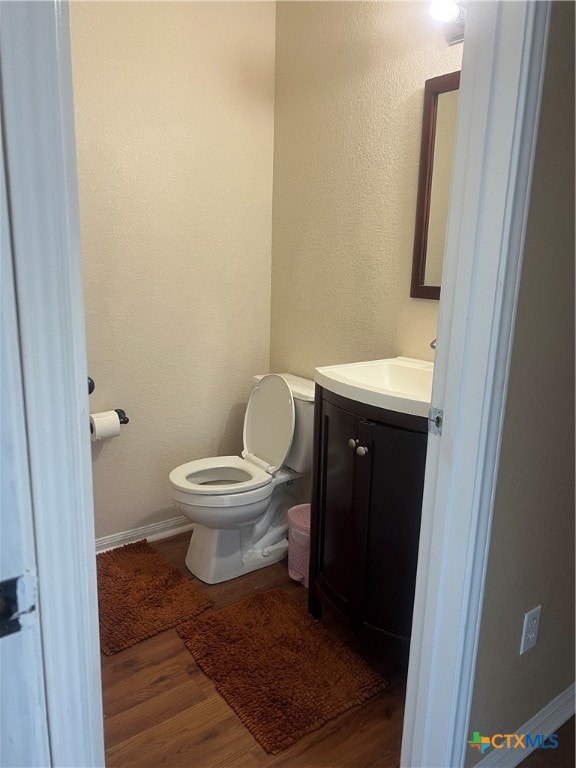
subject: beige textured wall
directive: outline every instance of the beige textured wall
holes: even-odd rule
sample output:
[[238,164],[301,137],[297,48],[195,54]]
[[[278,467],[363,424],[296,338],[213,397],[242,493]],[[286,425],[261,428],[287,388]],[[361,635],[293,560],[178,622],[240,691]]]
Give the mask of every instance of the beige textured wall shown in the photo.
[[[483,734],[512,733],[574,682],[574,246],[574,4],[554,2],[544,94],[518,308],[494,514],[470,728]],[[524,612],[542,604],[540,627],[536,646],[520,656],[519,650]],[[478,761],[478,751],[468,750],[468,765]]]
[[438,302],[409,298],[425,79],[460,69],[462,46],[447,47],[439,27],[429,16],[429,3],[383,2],[277,3],[271,355],[271,370],[287,369],[310,378],[316,366],[403,354],[431,360],[430,340],[436,335]]
[[123,406],[131,419],[118,439],[92,445],[97,537],[179,516],[172,508],[168,473],[176,465],[199,457],[240,451],[243,410],[254,373],[269,370],[270,268],[273,140],[275,12],[274,3],[129,3],[71,3],[71,16],[81,218],[84,260],[89,369],[97,385],[91,400],[92,412]]

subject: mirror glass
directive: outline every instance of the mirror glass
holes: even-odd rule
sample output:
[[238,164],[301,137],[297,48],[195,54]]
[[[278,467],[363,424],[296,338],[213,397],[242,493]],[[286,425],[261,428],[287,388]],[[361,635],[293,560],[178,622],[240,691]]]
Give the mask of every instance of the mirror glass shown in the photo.
[[458,103],[459,71],[426,81],[419,182],[414,248],[411,293],[411,297],[439,299],[452,168],[452,163]]

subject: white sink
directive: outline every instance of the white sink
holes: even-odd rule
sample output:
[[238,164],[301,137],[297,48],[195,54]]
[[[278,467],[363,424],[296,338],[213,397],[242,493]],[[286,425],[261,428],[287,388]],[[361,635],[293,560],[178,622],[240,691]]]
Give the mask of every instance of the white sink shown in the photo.
[[398,357],[386,359],[323,367],[315,369],[315,381],[321,386],[334,393],[359,402],[403,413],[427,417],[431,399],[433,371],[433,363],[411,358]]

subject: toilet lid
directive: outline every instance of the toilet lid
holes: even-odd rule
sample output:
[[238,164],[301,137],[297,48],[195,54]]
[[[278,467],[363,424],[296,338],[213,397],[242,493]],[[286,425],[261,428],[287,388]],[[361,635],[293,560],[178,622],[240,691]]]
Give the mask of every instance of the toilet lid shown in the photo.
[[244,449],[242,455],[245,459],[254,461],[268,472],[272,473],[281,467],[291,447],[294,432],[295,414],[292,394],[289,386],[282,376],[275,374],[270,374],[262,377],[252,392],[245,414],[243,435]]

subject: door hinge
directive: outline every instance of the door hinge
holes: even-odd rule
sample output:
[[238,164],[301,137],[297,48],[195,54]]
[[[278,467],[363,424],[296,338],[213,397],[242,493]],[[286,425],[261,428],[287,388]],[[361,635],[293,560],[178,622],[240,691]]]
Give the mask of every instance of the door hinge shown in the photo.
[[23,575],[0,582],[0,638],[19,631],[23,628],[31,625],[36,621],[37,581],[35,574],[28,573]]
[[443,410],[432,406],[429,410],[428,423],[428,430],[429,434],[438,435],[442,435],[443,415]]

